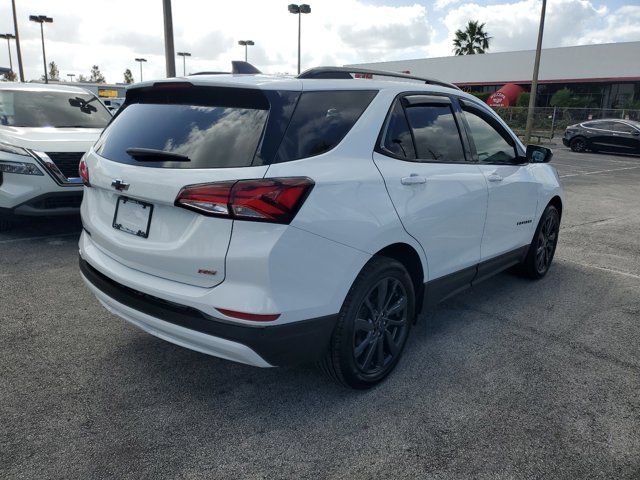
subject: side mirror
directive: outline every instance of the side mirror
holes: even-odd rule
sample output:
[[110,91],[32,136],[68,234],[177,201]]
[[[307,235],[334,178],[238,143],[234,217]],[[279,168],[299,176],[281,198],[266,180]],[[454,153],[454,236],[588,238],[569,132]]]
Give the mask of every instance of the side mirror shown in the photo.
[[526,157],[528,162],[535,163],[547,163],[553,158],[553,153],[551,149],[544,147],[536,145],[527,145],[526,150]]

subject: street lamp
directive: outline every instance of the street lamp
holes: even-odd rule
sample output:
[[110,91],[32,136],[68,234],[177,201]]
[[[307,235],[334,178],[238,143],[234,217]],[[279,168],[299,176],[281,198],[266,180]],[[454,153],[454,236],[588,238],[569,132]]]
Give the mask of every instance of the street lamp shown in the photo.
[[9,58],[10,69],[11,73],[13,70],[10,39],[16,39],[15,35],[8,33],[4,34],[0,34],[0,38],[8,40],[7,41]]
[[53,23],[53,18],[49,17],[45,15],[30,15],[29,20],[40,24],[41,32],[42,45],[43,57],[44,71],[45,83],[48,83],[47,66],[44,41],[43,24],[46,23]]
[[177,55],[182,57],[183,59],[183,76],[186,76],[186,57],[190,57],[191,55],[191,53],[187,52],[177,52]]
[[12,0],[12,8],[14,28],[14,33],[16,37],[15,42],[16,40],[16,49],[18,64],[19,78],[21,82],[24,82],[24,77],[22,57],[21,53],[20,40],[17,20],[15,0]]
[[256,44],[251,40],[241,40],[237,42],[239,43],[238,44],[245,47],[245,62],[247,61],[248,57],[248,51],[247,53],[248,46],[252,46]]
[[73,78],[75,77],[75,74],[68,74],[66,75],[70,78],[70,82],[73,82]]
[[311,7],[307,4],[303,4],[299,5],[295,4],[290,4],[288,7],[288,11],[293,14],[297,14],[298,16],[298,74],[300,74],[301,56],[301,14],[307,14],[311,12]]
[[135,58],[135,61],[139,63],[140,65],[140,81],[144,80],[143,79],[142,72],[142,63],[145,62],[146,64],[147,60],[144,58]]

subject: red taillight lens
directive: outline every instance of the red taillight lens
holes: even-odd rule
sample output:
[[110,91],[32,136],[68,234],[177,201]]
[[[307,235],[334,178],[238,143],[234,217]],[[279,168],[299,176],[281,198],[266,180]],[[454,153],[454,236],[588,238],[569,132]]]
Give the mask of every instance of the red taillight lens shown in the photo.
[[82,180],[83,184],[88,187],[90,187],[89,175],[89,171],[85,161],[83,157],[79,164],[79,175]]
[[302,205],[314,184],[310,178],[302,178],[282,178],[247,180],[196,185],[184,187],[176,198],[175,205],[199,212],[205,215],[214,216],[222,216],[237,219],[289,224]]

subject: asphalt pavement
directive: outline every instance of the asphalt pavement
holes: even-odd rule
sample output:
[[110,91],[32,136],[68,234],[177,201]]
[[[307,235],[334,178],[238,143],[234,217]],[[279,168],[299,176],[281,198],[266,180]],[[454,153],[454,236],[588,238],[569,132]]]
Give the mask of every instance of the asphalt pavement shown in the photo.
[[640,157],[572,153],[559,145],[554,160],[567,192],[556,261],[545,279],[536,283],[505,273],[459,295],[424,315],[414,329],[401,363],[389,379],[374,390],[359,393],[334,385],[311,366],[279,369],[256,369],[192,352],[150,336],[108,313],[81,283],[77,265],[78,220],[40,220],[0,235],[0,479],[282,478],[423,478],[446,479],[569,478],[640,479]]

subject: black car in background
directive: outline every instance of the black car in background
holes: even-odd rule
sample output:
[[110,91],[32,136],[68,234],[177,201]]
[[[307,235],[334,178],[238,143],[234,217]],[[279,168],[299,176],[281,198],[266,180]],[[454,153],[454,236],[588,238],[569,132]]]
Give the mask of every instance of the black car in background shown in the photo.
[[566,127],[563,139],[563,144],[569,147],[575,152],[583,152],[587,150],[594,152],[603,151],[640,154],[640,122],[628,120],[612,119],[602,119],[584,122]]

